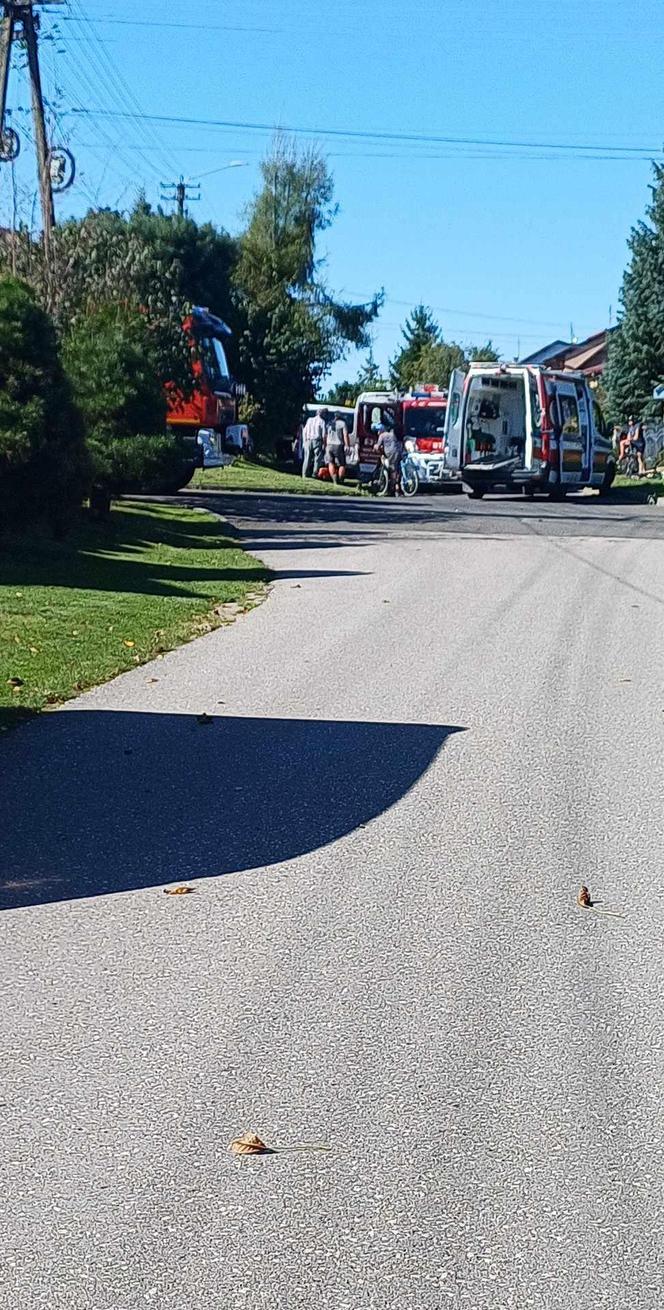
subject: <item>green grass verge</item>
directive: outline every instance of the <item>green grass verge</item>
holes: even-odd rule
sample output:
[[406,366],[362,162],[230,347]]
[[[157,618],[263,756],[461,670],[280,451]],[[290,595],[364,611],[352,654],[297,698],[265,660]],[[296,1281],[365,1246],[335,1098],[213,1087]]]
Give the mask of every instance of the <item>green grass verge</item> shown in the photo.
[[270,466],[239,459],[229,468],[206,469],[197,471],[190,486],[196,489],[216,489],[263,492],[315,495],[357,495],[357,486],[335,485],[328,481],[320,481],[316,479],[302,479],[299,475],[280,471]]
[[664,477],[658,473],[656,476],[639,479],[629,478],[619,475],[615,479],[612,490],[621,500],[627,500],[645,504],[653,497],[660,498],[664,497]]
[[[215,608],[231,601],[250,608],[269,575],[267,570],[225,535],[223,523],[207,512],[127,501],[114,509],[107,524],[85,523],[63,543],[32,535],[5,541],[0,548],[0,732],[48,705],[54,705],[223,623]],[[12,687],[10,679],[22,679],[20,687]]]

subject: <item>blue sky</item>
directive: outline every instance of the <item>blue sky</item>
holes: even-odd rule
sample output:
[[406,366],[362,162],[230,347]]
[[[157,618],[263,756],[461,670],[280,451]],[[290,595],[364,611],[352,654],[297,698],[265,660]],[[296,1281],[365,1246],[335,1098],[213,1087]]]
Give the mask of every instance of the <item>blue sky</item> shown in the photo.
[[[421,0],[414,6],[385,0],[140,0],[71,0],[43,20],[44,93],[77,157],[80,181],[57,205],[60,215],[84,210],[90,201],[127,206],[140,185],[156,203],[161,179],[200,178],[202,197],[190,212],[234,230],[258,182],[258,162],[274,126],[303,129],[327,151],[335,177],[339,216],[322,243],[330,286],[351,298],[385,288],[386,302],[375,331],[375,355],[382,366],[393,353],[407,309],[420,300],[434,307],[447,339],[480,342],[491,336],[507,358],[573,331],[579,339],[615,317],[629,230],[648,202],[649,159],[661,149],[664,100],[661,4],[647,0],[632,8],[617,0]],[[266,125],[262,130],[152,122],[112,115],[138,113]],[[29,221],[34,188],[28,141],[17,174],[17,208]],[[29,98],[22,73],[13,72],[8,101],[20,130]],[[0,213],[5,222],[11,207],[10,169],[1,170]],[[407,135],[466,139],[466,143],[399,140]],[[336,376],[354,373],[357,359],[337,368]],[[204,174],[240,159],[245,166]],[[384,135],[325,136],[331,131]]]

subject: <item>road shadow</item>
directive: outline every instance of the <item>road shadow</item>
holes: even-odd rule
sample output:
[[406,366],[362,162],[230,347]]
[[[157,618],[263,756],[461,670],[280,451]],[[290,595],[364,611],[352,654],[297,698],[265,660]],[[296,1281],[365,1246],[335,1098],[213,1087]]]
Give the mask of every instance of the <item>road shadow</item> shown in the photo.
[[385,813],[419,780],[458,727],[428,724],[346,722],[218,716],[203,725],[192,715],[80,710],[53,713],[9,736],[0,745],[0,830],[4,834],[0,862],[0,907],[5,909],[124,891],[266,867],[322,847]]
[[250,550],[277,549],[282,540],[286,549],[314,549],[410,539],[416,536],[458,534],[480,537],[528,535],[530,523],[541,524],[545,536],[637,536],[657,539],[664,536],[664,516],[647,506],[632,503],[611,506],[596,497],[575,496],[554,507],[544,499],[531,502],[523,497],[495,496],[476,503],[459,496],[423,496],[407,502],[347,497],[313,497],[212,490],[180,494],[180,504],[207,508],[231,520],[243,544]]

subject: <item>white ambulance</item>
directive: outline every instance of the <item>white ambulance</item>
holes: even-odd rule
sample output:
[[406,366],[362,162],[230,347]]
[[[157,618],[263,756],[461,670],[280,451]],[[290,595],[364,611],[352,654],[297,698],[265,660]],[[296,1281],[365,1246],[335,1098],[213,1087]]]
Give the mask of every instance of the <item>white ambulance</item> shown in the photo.
[[582,373],[557,371],[535,366],[473,362],[467,372],[456,369],[451,375],[444,433],[445,463],[450,475],[460,476],[467,494],[476,499],[495,489],[522,490],[529,496],[542,491],[554,499],[562,499],[571,490],[592,486],[605,493],[614,481],[616,467],[611,438],[586,377]]

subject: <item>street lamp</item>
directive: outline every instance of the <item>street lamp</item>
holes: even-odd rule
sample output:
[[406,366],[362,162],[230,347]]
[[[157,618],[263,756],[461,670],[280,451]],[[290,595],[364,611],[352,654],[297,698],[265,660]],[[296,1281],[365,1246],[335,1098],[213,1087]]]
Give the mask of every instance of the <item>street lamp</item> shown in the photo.
[[249,166],[248,161],[234,160],[223,165],[203,173],[197,175],[199,180],[217,173],[231,169],[240,168]]

